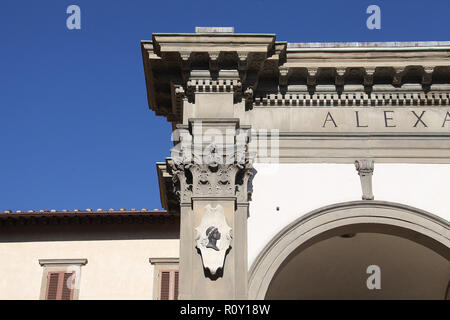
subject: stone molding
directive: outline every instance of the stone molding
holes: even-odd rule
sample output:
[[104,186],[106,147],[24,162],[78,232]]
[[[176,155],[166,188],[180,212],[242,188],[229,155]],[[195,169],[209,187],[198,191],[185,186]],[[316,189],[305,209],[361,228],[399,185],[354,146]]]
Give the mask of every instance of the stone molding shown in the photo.
[[[277,158],[267,159],[260,155],[256,147],[256,162],[265,163],[272,163],[276,160],[280,163],[342,163],[353,164],[356,159],[370,158],[379,163],[422,163],[445,164],[450,163],[450,133],[404,133],[382,132],[374,133],[368,132],[293,132],[280,131],[278,141],[280,149]],[[254,140],[260,140],[266,137],[255,134]],[[338,150],[335,146],[340,145]]]
[[179,258],[149,258],[150,265],[151,264],[178,264],[179,262]]
[[418,91],[414,92],[395,92],[373,93],[369,94],[362,92],[354,92],[338,94],[339,93],[318,93],[310,94],[306,92],[302,93],[268,94],[262,97],[255,97],[254,106],[296,106],[300,107],[319,106],[337,106],[335,107],[359,106],[446,106],[450,105],[450,92],[429,92]]
[[50,266],[69,265],[85,265],[88,263],[88,259],[39,259],[39,264],[42,266],[46,267]]
[[186,86],[187,90],[187,96],[193,101],[195,101],[195,93],[209,93],[232,92],[236,95],[242,93],[242,84],[237,70],[220,70],[217,74],[217,78],[213,78],[213,74],[207,70],[191,70]]

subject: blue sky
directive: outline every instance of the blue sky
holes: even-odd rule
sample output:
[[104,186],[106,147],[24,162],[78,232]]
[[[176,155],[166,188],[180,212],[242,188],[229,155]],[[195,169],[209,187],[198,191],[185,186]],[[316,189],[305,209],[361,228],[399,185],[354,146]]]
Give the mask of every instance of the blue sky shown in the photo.
[[[153,32],[193,32],[196,26],[234,26],[237,33],[276,33],[278,40],[294,42],[363,41],[403,41],[450,40],[450,0],[408,0],[272,1],[267,0],[253,1],[157,1],[43,0],[39,1],[1,0],[0,6],[0,210],[99,208],[160,208],[155,162],[162,161],[169,155],[171,127],[164,117],[157,117],[148,109],[139,40],[150,39]],[[365,9],[372,4],[380,5],[382,19],[381,30],[367,30]],[[81,9],[81,30],[67,30],[66,25],[66,7],[76,3]]]

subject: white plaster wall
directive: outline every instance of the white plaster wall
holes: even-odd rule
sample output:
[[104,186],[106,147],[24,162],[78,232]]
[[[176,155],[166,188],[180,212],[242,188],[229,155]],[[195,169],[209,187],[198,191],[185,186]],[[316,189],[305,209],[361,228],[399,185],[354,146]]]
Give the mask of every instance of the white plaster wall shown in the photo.
[[402,203],[408,205],[427,211],[444,219],[450,222],[450,208],[449,204],[450,190],[450,164],[375,164],[375,169],[373,177],[374,193],[376,199]]
[[[274,236],[291,222],[315,209],[336,203],[349,201],[360,200],[362,195],[359,176],[353,164],[331,164],[319,163],[317,164],[255,164],[256,174],[253,181],[253,193],[250,205],[250,216],[248,220],[248,249],[249,269],[259,253]],[[373,190],[375,199],[401,203],[427,211],[450,221],[449,193],[450,189],[450,164],[380,164],[376,163],[373,178]],[[278,205],[279,211],[275,210]]]
[[88,263],[81,267],[81,277],[79,299],[153,299],[153,267],[149,262],[149,257],[179,257],[179,240],[146,239],[146,240],[112,240],[27,242],[19,242],[1,243],[0,252],[0,281],[0,300],[7,299],[39,299],[43,269],[38,263],[39,259],[61,259],[88,258]]

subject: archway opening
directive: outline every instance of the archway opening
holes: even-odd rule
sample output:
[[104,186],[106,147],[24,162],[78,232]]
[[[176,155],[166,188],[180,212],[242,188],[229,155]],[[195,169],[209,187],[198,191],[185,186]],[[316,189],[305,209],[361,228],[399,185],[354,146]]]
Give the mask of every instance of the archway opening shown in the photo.
[[[252,264],[249,275],[249,299],[450,299],[450,225],[447,221],[422,210],[401,204],[382,201],[354,201],[335,204],[317,209],[299,218],[287,226],[271,239]],[[372,275],[379,279],[379,289]]]
[[379,225],[354,225],[350,227],[333,229],[305,243],[290,254],[280,266],[271,281],[266,294],[265,299],[445,299],[448,295],[448,287],[450,279],[450,262],[444,248],[419,234],[398,228]]

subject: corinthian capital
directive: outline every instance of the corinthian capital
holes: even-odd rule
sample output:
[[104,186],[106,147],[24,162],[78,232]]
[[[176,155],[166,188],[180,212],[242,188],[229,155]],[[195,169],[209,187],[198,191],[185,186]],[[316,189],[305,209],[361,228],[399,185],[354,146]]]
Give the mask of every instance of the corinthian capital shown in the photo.
[[192,197],[236,197],[237,202],[248,202],[250,197],[248,185],[252,172],[252,160],[248,152],[247,143],[247,139],[243,143],[225,144],[194,145],[186,143],[179,148],[172,149],[172,159],[169,164],[171,168],[172,179],[175,190],[175,194],[179,197],[180,203],[190,203]]

